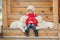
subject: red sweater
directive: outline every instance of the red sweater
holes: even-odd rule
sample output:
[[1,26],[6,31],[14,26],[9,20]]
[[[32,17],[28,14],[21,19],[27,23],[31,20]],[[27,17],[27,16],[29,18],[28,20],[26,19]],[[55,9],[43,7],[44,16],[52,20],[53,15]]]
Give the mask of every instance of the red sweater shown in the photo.
[[33,23],[36,27],[38,22],[35,18],[36,16],[37,15],[33,13],[31,14],[27,14],[28,18],[26,20],[26,25],[28,25],[29,23]]

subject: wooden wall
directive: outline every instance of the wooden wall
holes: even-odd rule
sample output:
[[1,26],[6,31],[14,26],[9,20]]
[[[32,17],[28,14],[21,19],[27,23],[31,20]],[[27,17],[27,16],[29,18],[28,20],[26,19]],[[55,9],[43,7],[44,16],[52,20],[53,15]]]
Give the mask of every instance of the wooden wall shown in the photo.
[[[2,8],[3,9],[2,11],[3,11],[3,28],[9,28],[9,26],[7,26],[11,24],[11,22],[15,21],[15,20],[19,20],[22,15],[26,14],[26,9],[28,5],[33,5],[35,7],[35,12],[37,15],[41,15],[43,19],[46,21],[50,21],[53,22],[56,28],[56,30],[53,31],[53,30],[50,29],[50,30],[46,30],[46,31],[45,30],[39,30],[39,37],[41,34],[42,36],[58,36],[58,33],[56,31],[58,26],[58,0],[54,0],[52,1],[52,0],[45,0],[45,1],[44,0],[3,0],[3,8]],[[4,36],[19,36],[21,35],[24,36],[24,33],[22,34],[22,32],[19,30],[16,29],[16,30],[13,29],[12,31],[11,29],[4,29],[4,33],[3,34],[4,34]],[[34,35],[32,31],[30,32],[32,35]],[[48,35],[46,35],[46,31],[47,31],[47,33]],[[42,31],[41,33],[40,31]],[[51,31],[49,32],[49,31]],[[16,33],[18,33],[16,34]],[[53,5],[54,4],[54,5]],[[54,29],[54,28],[53,28]],[[50,32],[51,32],[51,33]],[[12,33],[12,34],[11,34]]]
[[28,5],[33,5],[35,8],[35,13],[41,15],[42,16],[44,20],[49,21],[53,21],[53,13],[52,9],[53,11],[52,7],[53,5],[52,1],[38,1],[40,0],[34,1],[35,0],[31,1],[33,0],[29,1],[25,0],[26,1],[16,0],[11,0],[10,6],[11,4],[10,9],[11,7],[10,12],[9,14],[8,12],[8,19],[7,17],[8,21],[8,25],[10,25],[12,21],[17,20],[19,20],[20,16],[24,15],[25,13],[26,15],[26,9]]

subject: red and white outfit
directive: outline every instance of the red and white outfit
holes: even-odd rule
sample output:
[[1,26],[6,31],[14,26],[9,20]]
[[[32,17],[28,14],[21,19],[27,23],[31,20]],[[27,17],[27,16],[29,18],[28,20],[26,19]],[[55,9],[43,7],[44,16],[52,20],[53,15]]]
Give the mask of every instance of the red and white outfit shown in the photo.
[[38,21],[34,18],[38,16],[37,15],[33,13],[31,14],[29,14],[25,15],[29,17],[26,19],[26,25],[30,24],[31,23],[35,25],[36,27],[38,22]]

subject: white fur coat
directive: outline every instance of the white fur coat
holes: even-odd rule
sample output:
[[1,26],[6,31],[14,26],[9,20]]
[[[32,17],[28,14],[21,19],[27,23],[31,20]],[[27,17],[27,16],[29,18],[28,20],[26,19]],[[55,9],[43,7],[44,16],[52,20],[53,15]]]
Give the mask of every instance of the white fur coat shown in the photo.
[[[26,29],[26,23],[25,22],[28,17],[28,16],[23,15],[20,19],[20,21],[11,22],[13,23],[10,25],[10,28],[20,28],[24,33]],[[37,29],[49,28],[53,28],[54,26],[52,22],[47,22],[43,20],[41,16],[38,16],[35,18],[38,22],[36,29],[39,30]]]

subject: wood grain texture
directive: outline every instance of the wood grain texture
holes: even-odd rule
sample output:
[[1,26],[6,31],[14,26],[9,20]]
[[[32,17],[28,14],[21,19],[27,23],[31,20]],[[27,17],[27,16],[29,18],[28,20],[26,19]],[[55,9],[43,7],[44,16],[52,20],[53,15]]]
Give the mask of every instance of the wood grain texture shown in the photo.
[[[53,12],[49,9],[51,8],[46,7],[48,8],[35,8],[34,12],[35,10],[35,13],[39,14],[37,13],[48,13],[46,14],[51,13]],[[10,9],[13,11],[10,12],[15,13],[26,13],[27,8],[21,8],[17,7],[19,8],[14,8]]]
[[58,0],[53,0],[53,15],[54,25],[57,30],[58,27]]
[[48,7],[48,6],[52,7],[54,5],[50,5],[53,3],[51,2],[11,2],[11,6],[14,7],[27,7],[29,5],[33,5],[35,7],[41,7],[45,6]]
[[6,11],[7,7],[6,9],[7,5],[6,4],[7,0],[2,0],[3,5],[2,3],[2,9],[3,21],[3,28],[6,28],[7,26],[7,9]]
[[[12,30],[10,29],[6,30],[6,28],[3,32],[3,36],[24,36],[26,34],[23,32],[19,29]],[[40,36],[58,36],[57,32],[56,31],[48,30],[38,30],[39,37]],[[30,29],[29,36],[34,36],[34,34],[33,29]]]

